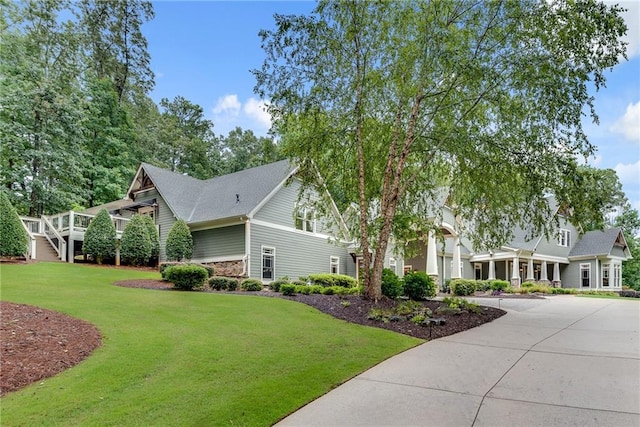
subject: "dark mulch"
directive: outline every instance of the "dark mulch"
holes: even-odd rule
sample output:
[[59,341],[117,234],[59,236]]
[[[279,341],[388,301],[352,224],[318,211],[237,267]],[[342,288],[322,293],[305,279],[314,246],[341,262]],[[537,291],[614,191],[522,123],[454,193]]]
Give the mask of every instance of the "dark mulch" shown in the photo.
[[0,302],[0,341],[2,349],[2,355],[0,363],[0,396],[54,375],[77,364],[91,354],[93,350],[101,345],[101,336],[97,328],[86,322],[57,312],[28,305]]

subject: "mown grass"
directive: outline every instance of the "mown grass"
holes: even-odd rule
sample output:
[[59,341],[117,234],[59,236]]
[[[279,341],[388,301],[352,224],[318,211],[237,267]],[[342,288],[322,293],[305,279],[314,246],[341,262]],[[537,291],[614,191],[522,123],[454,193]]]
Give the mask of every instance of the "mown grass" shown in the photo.
[[1,398],[3,426],[63,425],[67,426],[232,425],[266,426],[270,425],[346,380],[389,357],[418,344],[420,340],[379,329],[363,327],[337,320],[305,305],[280,299],[249,296],[135,289],[112,286],[113,281],[158,276],[148,272],[57,263],[40,263],[28,265],[1,265],[0,275],[2,300],[39,306],[55,310],[89,321],[98,327],[103,335],[103,345],[82,363],[56,376]]

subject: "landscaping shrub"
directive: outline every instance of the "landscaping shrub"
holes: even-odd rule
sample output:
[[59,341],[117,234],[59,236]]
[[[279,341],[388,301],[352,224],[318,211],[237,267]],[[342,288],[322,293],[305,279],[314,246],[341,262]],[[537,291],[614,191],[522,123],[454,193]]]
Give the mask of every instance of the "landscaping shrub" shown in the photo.
[[280,291],[283,295],[288,296],[290,296],[295,295],[296,289],[296,285],[289,283],[285,284],[280,285]]
[[404,290],[401,281],[395,273],[390,269],[384,268],[382,274],[382,293],[383,295],[393,299],[397,298],[399,296],[403,295]]
[[131,265],[138,266],[147,264],[151,256],[152,244],[148,232],[148,228],[143,216],[135,214],[126,225],[121,238],[120,245],[120,252],[123,262]]
[[193,252],[193,240],[189,229],[186,223],[182,220],[177,220],[172,226],[168,234],[166,244],[166,255],[168,260],[180,261],[184,259],[190,259]]
[[435,296],[437,292],[436,285],[432,278],[423,272],[413,271],[404,276],[404,294],[412,300],[421,300],[431,298]]
[[[150,260],[152,265],[156,265],[159,258],[160,246],[158,231],[153,219],[150,215],[141,215],[144,221],[145,225],[147,229],[147,233],[151,244],[151,251]],[[212,274],[209,275],[212,276]]]
[[281,285],[290,283],[287,277],[283,277],[283,278],[275,280],[269,284],[270,289],[271,289],[275,292],[279,292]]
[[473,295],[476,289],[475,286],[475,281],[471,280],[463,279],[453,279],[450,284],[451,288],[451,294],[458,296],[464,296]]
[[175,287],[182,289],[188,290],[202,286],[209,276],[206,269],[197,265],[178,265],[169,267],[165,271],[166,280],[173,283]]
[[322,294],[324,287],[319,285],[312,285],[308,286],[310,289],[310,293],[313,294]]
[[209,277],[214,277],[214,270],[213,266],[196,263],[190,263],[170,261],[171,262],[164,262],[159,265],[159,271],[163,279],[166,280],[165,273],[168,268],[174,266],[184,266],[189,265],[196,266],[204,268],[207,272]]
[[640,292],[635,290],[623,290],[619,292],[619,296],[621,297],[636,298],[640,298]]
[[441,285],[441,292],[444,293],[450,293],[451,290],[450,285],[451,279],[445,279],[444,284]]
[[520,285],[523,287],[533,287],[535,284],[536,283],[531,281],[527,281],[523,283]]
[[16,210],[10,202],[4,191],[0,191],[0,256],[22,256],[27,253],[28,235]]
[[241,289],[245,291],[262,291],[264,287],[263,283],[259,280],[249,278],[244,280],[241,284]]
[[214,276],[209,279],[208,283],[213,290],[226,290],[235,291],[238,286],[238,280],[233,278],[224,277],[218,276]]
[[295,288],[295,292],[299,294],[308,295],[311,293],[311,287],[307,285],[296,285]]
[[335,286],[348,287],[346,288],[358,286],[356,279],[350,276],[339,274],[330,274],[312,274],[308,276],[308,278],[312,285],[320,285],[326,287]]
[[98,264],[102,264],[104,259],[115,256],[116,248],[116,230],[113,222],[107,210],[102,208],[97,215],[90,222],[85,233],[82,248],[83,254],[92,256]]
[[475,283],[475,289],[478,291],[485,292],[491,289],[491,282],[487,280],[477,280]]
[[576,294],[577,292],[577,290],[573,288],[551,288],[551,293],[554,294]]
[[503,291],[508,288],[511,284],[507,281],[501,280],[493,280],[491,281],[490,282],[490,289],[494,291]]

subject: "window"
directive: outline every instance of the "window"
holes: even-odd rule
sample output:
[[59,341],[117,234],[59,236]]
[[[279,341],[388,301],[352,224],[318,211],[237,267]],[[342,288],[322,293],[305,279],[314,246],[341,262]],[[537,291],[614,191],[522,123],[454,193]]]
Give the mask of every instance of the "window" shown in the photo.
[[397,261],[395,258],[391,257],[390,259],[389,257],[389,269],[393,271],[393,273],[397,275]]
[[602,276],[602,286],[605,287],[609,287],[610,264],[602,264],[602,270],[601,268]]
[[619,264],[614,264],[613,267],[614,267],[613,280],[613,286],[616,287],[620,287],[621,285],[621,265]]
[[570,231],[565,229],[561,229],[560,232],[558,245],[562,247],[569,247],[570,245]]
[[262,280],[266,281],[270,281],[274,280],[275,274],[275,248],[271,247],[262,247]]
[[475,279],[476,280],[482,280],[482,264],[480,263],[474,263]]
[[339,274],[339,269],[340,259],[339,257],[331,256],[330,259],[330,272],[333,274]]
[[308,207],[298,207],[295,212],[295,227],[296,229],[312,233],[315,232],[315,215],[314,210]]
[[580,264],[580,274],[581,286],[584,287],[590,287],[590,273],[591,265],[589,264]]

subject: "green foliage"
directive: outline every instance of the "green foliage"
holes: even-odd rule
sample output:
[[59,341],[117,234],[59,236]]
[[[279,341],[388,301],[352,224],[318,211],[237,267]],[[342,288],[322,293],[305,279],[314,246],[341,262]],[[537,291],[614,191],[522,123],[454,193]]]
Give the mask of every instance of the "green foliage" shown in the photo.
[[171,260],[180,261],[184,259],[190,259],[193,252],[193,241],[190,230],[185,221],[180,219],[173,224],[168,234],[166,244],[166,253],[167,259]]
[[626,203],[623,207],[622,213],[614,219],[614,225],[622,230],[624,236],[631,254],[632,258],[627,260],[622,263],[622,285],[640,291],[640,215],[638,210],[632,208],[630,204]]
[[620,297],[636,298],[640,298],[640,291],[632,290],[621,290],[619,294]]
[[310,294],[312,290],[310,286],[306,285],[295,285],[295,293],[306,295],[308,295]]
[[402,282],[394,272],[390,269],[383,269],[382,276],[382,285],[381,289],[383,295],[393,299],[397,298],[399,296],[403,295],[404,291],[403,287]]
[[444,297],[443,302],[448,308],[455,309],[462,309],[467,310],[474,313],[480,313],[480,307],[475,303],[462,298],[456,297]]
[[509,287],[510,285],[511,284],[507,281],[499,280],[494,280],[490,281],[490,289],[494,291],[502,291]]
[[486,280],[476,280],[475,283],[475,287],[476,291],[485,292],[492,288],[491,287],[490,281]]
[[434,297],[437,293],[436,285],[432,278],[423,272],[414,271],[404,275],[404,294],[412,300],[422,300]]
[[244,280],[243,280],[241,284],[241,289],[245,291],[262,291],[264,287],[263,283],[260,280],[256,279],[249,278]]
[[197,265],[179,265],[168,267],[165,271],[166,280],[174,284],[175,287],[180,289],[189,290],[203,286],[208,277],[207,269]]
[[450,284],[451,288],[451,294],[458,296],[462,296],[473,295],[476,289],[475,286],[475,281],[471,280],[463,279],[453,279]]
[[322,294],[325,287],[324,287],[320,285],[309,285],[310,291],[313,294]]
[[348,288],[357,286],[357,282],[356,279],[350,276],[339,274],[325,274],[310,274],[308,278],[312,285],[319,285],[327,287],[335,286],[339,286]]
[[212,276],[208,281],[211,288],[215,290],[222,290],[235,291],[238,286],[238,280],[234,278],[223,277],[219,276]]
[[152,246],[151,240],[148,233],[148,228],[143,216],[135,214],[126,225],[121,238],[120,247],[120,252],[122,260],[126,263],[131,265],[138,266],[147,264],[151,256]]
[[169,262],[164,262],[159,265],[159,271],[162,277],[162,278],[166,280],[166,271],[169,267],[176,266],[184,266],[189,265],[196,266],[204,268],[207,272],[209,277],[214,277],[214,270],[213,266],[203,264],[195,263],[181,262],[171,261]]
[[95,217],[90,222],[85,233],[82,248],[83,254],[92,256],[98,264],[102,264],[102,262],[105,258],[109,258],[115,256],[116,248],[116,230],[110,215],[106,209],[101,209]]
[[359,217],[349,226],[362,254],[366,293],[372,299],[380,298],[383,261],[391,237],[400,244],[427,234],[432,224],[428,202],[444,186],[461,222],[474,225],[471,237],[475,246],[499,247],[510,239],[514,224],[534,234],[551,234],[554,228],[545,196],[551,191],[568,204],[579,197],[573,184],[576,156],[588,156],[593,149],[582,128],[585,110],[597,119],[588,85],[602,86],[606,71],[618,63],[626,48],[621,36],[626,29],[619,5],[606,7],[594,2],[474,2],[458,8],[450,2],[320,2],[310,16],[279,16],[274,29],[260,31],[265,57],[262,68],[254,71],[257,95],[269,99],[274,131],[282,137],[283,151],[302,165],[300,175],[306,186],[316,187],[318,172],[329,191],[337,197],[341,212],[356,200]]
[[273,290],[274,292],[278,292],[280,291],[280,287],[282,284],[286,284],[290,283],[288,277],[285,277],[275,280],[270,283],[269,284],[269,288]]
[[295,295],[296,291],[296,286],[297,285],[288,283],[289,284],[282,284],[280,287],[280,291],[283,295],[288,296],[290,296]]
[[27,233],[17,212],[10,202],[4,191],[0,191],[0,256],[22,256],[27,253],[28,237]]
[[[159,256],[160,248],[160,244],[158,230],[154,222],[153,218],[149,215],[142,215],[145,225],[147,229],[147,233],[149,237],[151,245],[151,254],[149,258],[157,260]],[[214,275],[211,271],[210,276]]]

